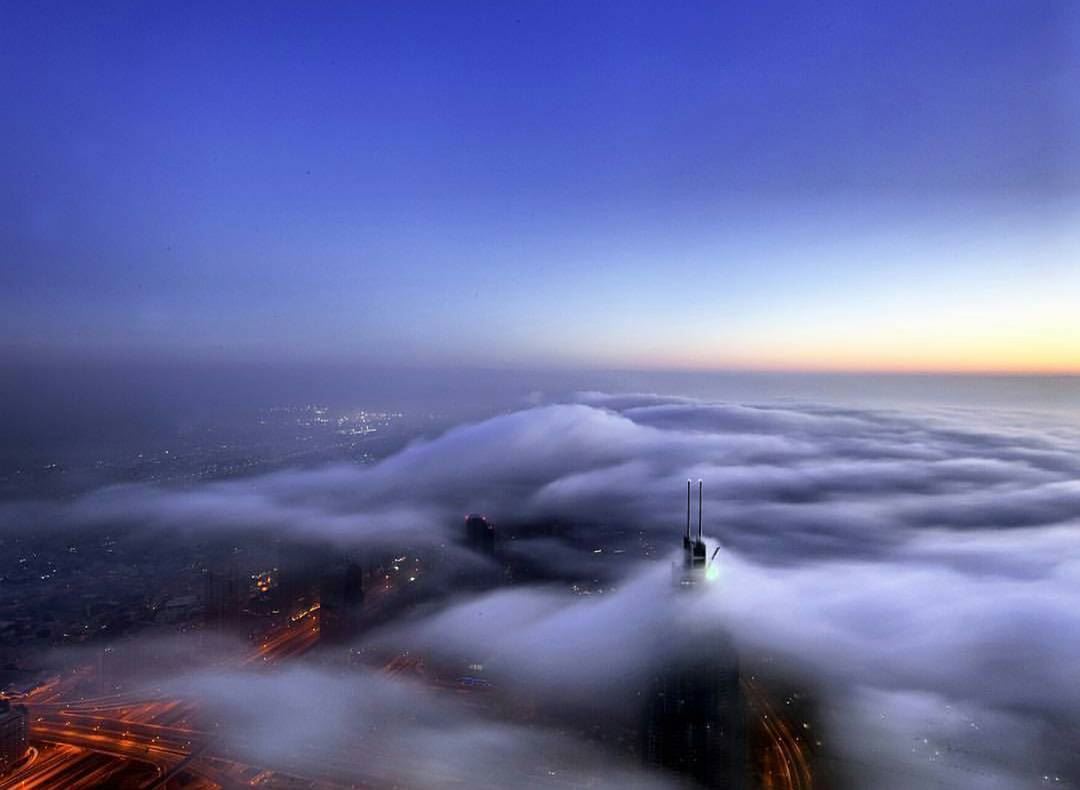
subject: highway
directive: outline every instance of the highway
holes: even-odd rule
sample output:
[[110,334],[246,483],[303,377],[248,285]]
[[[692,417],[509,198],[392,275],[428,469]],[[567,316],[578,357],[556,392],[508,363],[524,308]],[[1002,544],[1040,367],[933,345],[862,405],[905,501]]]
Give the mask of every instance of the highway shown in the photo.
[[750,709],[766,735],[768,743],[761,756],[761,790],[810,790],[814,787],[813,774],[808,755],[808,746],[803,736],[796,731],[791,722],[777,714],[768,696],[752,678],[744,678],[742,684]]
[[0,790],[43,790],[60,787],[78,790],[123,784],[134,787],[151,783],[156,776],[156,770],[151,766],[133,762],[127,757],[85,749],[69,744],[54,744],[43,742],[35,748],[30,763],[0,779]]
[[319,640],[318,614],[319,604],[314,605],[292,617],[289,625],[266,636],[251,655],[241,663],[245,667],[273,665],[289,658],[301,655],[315,646]]
[[[320,788],[354,786],[358,779],[358,753],[341,754],[309,746],[289,759],[289,775],[272,766],[253,767],[231,749],[243,746],[222,744],[200,727],[195,704],[165,696],[160,689],[141,689],[78,699],[75,694],[93,677],[94,667],[81,667],[51,679],[19,700],[31,707],[32,738],[37,750],[17,772],[0,780],[0,790],[27,790],[52,787],[88,788],[111,784],[148,788],[183,787],[187,790],[293,783]],[[742,680],[750,714],[767,741],[756,756],[763,790],[813,790],[814,784],[808,743],[795,725],[777,712],[768,695],[752,678]],[[249,670],[269,669],[312,650],[319,642],[318,604],[294,615],[290,622],[265,636],[238,664]],[[421,683],[434,691],[467,697],[481,705],[485,696],[426,669],[422,656],[402,652],[386,658],[380,669],[390,678]],[[375,744],[367,744],[363,762],[378,768],[363,781],[365,785],[386,785],[385,766],[394,761],[371,752]],[[295,770],[305,774],[304,779],[290,774]],[[523,783],[535,783],[523,774]]]
[[[250,778],[262,775],[265,782],[278,776],[230,760],[218,754],[212,761],[200,756],[210,740],[209,735],[190,726],[196,710],[190,702],[166,698],[154,689],[73,699],[77,687],[95,671],[92,667],[81,667],[51,679],[19,700],[31,707],[31,737],[40,749],[19,771],[0,780],[0,790],[27,790],[52,787],[86,788],[118,783],[123,773],[125,786],[153,787],[159,785],[163,777],[175,775],[177,767],[183,765],[185,790],[199,790],[249,784]],[[295,617],[291,623],[267,636],[241,664],[245,666],[268,666],[303,653],[318,643],[317,605]]]

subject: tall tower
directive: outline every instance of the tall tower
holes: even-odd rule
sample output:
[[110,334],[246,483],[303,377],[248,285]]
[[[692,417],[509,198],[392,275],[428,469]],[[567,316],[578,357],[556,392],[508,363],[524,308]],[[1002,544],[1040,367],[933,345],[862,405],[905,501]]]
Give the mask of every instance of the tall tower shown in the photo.
[[207,628],[224,632],[235,628],[239,621],[244,601],[245,586],[241,580],[238,568],[234,562],[229,562],[224,570],[204,569],[204,617]]
[[471,549],[489,557],[496,555],[496,527],[484,516],[479,514],[468,514],[465,519],[465,543]]
[[0,700],[0,776],[8,772],[27,752],[29,736],[29,719],[27,708],[22,705],[12,705],[6,700]]
[[[721,627],[695,619],[677,634],[671,655],[653,678],[642,712],[641,741],[642,758],[647,765],[678,773],[705,787],[735,789],[744,787],[746,775],[745,711],[741,692],[737,654],[729,634]],[[702,515],[703,485],[698,480],[698,520],[696,537],[691,530],[692,483],[688,480],[686,529],[683,538],[683,558],[673,566],[673,580],[679,600],[692,605],[707,577],[708,559],[704,540]]]
[[673,568],[673,577],[677,586],[685,588],[693,587],[704,580],[708,563],[705,543],[703,539],[703,517],[702,513],[703,497],[703,482],[698,479],[698,513],[696,537],[692,537],[691,522],[692,481],[687,480],[687,495],[686,526],[683,538],[683,562]]
[[319,580],[319,594],[320,604],[319,615],[320,641],[328,643],[345,643],[356,638],[360,631],[364,595],[363,586],[363,569],[359,563],[348,558],[327,564]]

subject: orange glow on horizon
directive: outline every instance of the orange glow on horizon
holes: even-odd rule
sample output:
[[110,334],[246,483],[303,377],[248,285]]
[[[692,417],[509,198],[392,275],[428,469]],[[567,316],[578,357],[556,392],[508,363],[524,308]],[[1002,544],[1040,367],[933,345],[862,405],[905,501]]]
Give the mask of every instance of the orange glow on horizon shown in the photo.
[[733,371],[791,373],[845,373],[994,375],[1071,376],[1080,375],[1080,340],[1074,349],[960,348],[943,344],[940,348],[911,350],[893,347],[848,346],[829,349],[800,348],[784,350],[768,347],[751,350],[711,349],[703,348],[673,353],[654,352],[632,358],[608,358],[603,363],[621,368],[659,371],[716,372]]

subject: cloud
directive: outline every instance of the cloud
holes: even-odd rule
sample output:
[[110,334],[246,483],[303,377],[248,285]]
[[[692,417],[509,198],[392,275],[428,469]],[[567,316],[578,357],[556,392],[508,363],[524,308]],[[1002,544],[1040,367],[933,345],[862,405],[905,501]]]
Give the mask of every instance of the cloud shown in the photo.
[[470,663],[482,664],[486,676],[511,693],[541,698],[545,704],[586,713],[635,715],[648,679],[663,657],[676,653],[682,618],[671,588],[671,570],[667,565],[649,566],[621,584],[594,595],[573,595],[557,585],[513,587],[454,601],[421,620],[392,626],[372,637],[367,643],[384,648],[410,649],[464,666]]
[[[362,547],[454,545],[463,512],[484,511],[513,538],[508,554],[531,559],[543,583],[441,599],[374,638],[374,644],[407,644],[448,662],[480,657],[509,694],[535,695],[564,704],[619,709],[620,694],[672,654],[672,632],[703,620],[728,630],[748,655],[773,655],[821,690],[836,771],[859,786],[1023,788],[1057,775],[1057,786],[1079,786],[1080,768],[1073,744],[1080,725],[1080,432],[1068,416],[970,410],[867,410],[823,404],[725,404],[649,395],[583,393],[574,402],[536,407],[459,427],[415,444],[372,466],[293,471],[184,489],[115,486],[64,505],[7,509],[7,524],[49,519],[73,527],[125,523],[162,529],[222,530],[336,541]],[[672,606],[666,547],[677,545],[683,519],[681,493],[687,477],[706,480],[705,522],[710,538],[722,544],[722,579],[692,607]],[[465,744],[497,769],[533,770],[487,721],[468,721],[460,743],[423,720],[402,730],[445,760],[423,770],[456,772],[452,758]],[[251,694],[271,689],[322,683],[316,676],[286,674],[251,680]],[[593,553],[613,530],[630,537],[642,556]],[[604,594],[577,596],[557,580],[598,580]],[[301,697],[294,719],[282,719],[265,739],[289,734],[289,721],[309,722]],[[386,736],[382,748],[396,758],[397,738]],[[394,723],[396,705],[388,703],[378,713]],[[461,548],[446,561],[452,567],[469,555]],[[341,718],[328,703],[329,733]],[[559,523],[556,533],[536,526]]]
[[732,546],[771,560],[804,553],[861,554],[905,540],[911,531],[925,527],[982,528],[1060,523],[1078,510],[1079,442],[1075,435],[1024,434],[1012,428],[971,429],[955,418],[810,406],[751,406],[625,396],[608,400],[595,393],[583,397],[594,405],[571,403],[533,408],[453,429],[435,439],[416,442],[377,464],[290,471],[187,488],[128,485],[103,489],[58,510],[29,506],[7,510],[6,523],[55,521],[67,525],[134,523],[176,529],[261,530],[365,544],[401,541],[439,544],[455,536],[463,512],[482,511],[507,524],[549,518],[577,524],[619,522],[660,535],[679,519],[678,488],[687,477],[706,478],[707,515]]
[[502,788],[511,786],[617,788],[621,787],[660,788],[670,784],[632,765],[628,769],[595,749],[546,727],[491,719],[459,703],[447,699],[417,683],[396,680],[367,671],[338,671],[302,665],[271,674],[201,671],[176,678],[163,690],[198,703],[213,729],[225,740],[214,748],[244,761],[285,771],[381,786]]

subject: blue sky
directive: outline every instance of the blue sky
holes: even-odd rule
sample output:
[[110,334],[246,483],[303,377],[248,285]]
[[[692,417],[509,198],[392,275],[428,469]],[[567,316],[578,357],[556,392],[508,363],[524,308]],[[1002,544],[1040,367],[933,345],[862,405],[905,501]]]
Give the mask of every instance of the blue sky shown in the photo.
[[318,359],[445,364],[714,368],[1080,369],[1078,240],[1080,20],[1069,4],[1025,1],[962,3],[320,3],[7,3],[1,28],[0,244],[5,286],[0,292],[2,353],[277,360]]

